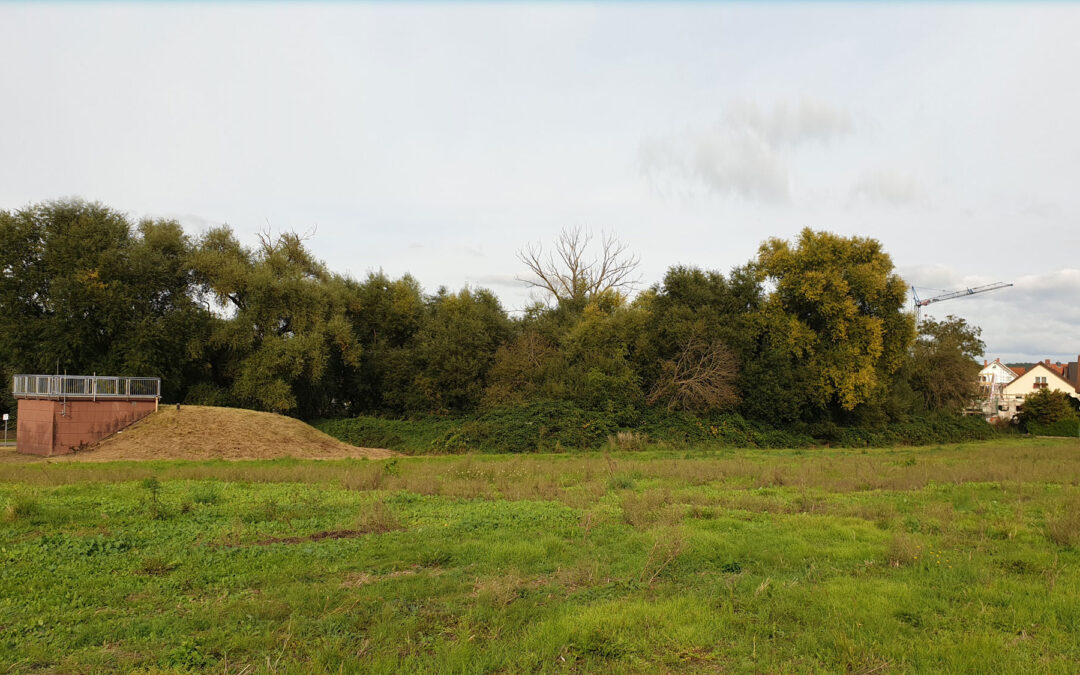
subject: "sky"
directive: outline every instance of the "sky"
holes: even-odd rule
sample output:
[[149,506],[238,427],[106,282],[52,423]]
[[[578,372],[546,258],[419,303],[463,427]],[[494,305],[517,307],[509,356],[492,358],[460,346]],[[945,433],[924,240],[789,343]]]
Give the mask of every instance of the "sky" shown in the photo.
[[360,278],[372,271],[414,275],[427,289],[487,286],[513,311],[539,298],[518,279],[527,273],[515,254],[526,245],[551,242],[563,228],[582,227],[616,236],[640,257],[641,288],[654,284],[675,263],[726,271],[751,259],[767,237],[794,238],[803,227],[877,238],[921,296],[999,281],[1014,287],[929,306],[923,316],[957,315],[982,328],[988,358],[1076,360],[1080,350],[1080,169],[1080,4],[926,3],[437,3],[0,4],[0,210],[50,199],[81,196],[138,217],[175,217],[193,236],[225,222],[249,245],[261,230],[309,232],[308,246],[333,270]]

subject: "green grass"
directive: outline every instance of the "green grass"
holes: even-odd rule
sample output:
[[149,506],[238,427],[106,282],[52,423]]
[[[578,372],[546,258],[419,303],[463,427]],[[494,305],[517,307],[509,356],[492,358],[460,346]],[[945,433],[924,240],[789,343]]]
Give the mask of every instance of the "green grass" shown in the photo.
[[1080,442],[1012,439],[1008,442],[875,450],[700,451],[597,454],[404,458],[389,460],[0,465],[0,662],[8,672],[184,671],[251,672],[713,671],[750,672],[1078,672],[1080,654]]

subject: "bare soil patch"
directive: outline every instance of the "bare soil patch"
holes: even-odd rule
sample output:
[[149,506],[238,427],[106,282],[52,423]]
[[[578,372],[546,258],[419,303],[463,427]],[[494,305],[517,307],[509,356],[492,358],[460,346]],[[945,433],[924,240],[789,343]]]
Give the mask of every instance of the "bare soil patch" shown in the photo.
[[167,459],[186,460],[256,460],[288,457],[306,459],[337,459],[349,457],[387,458],[397,454],[385,449],[361,448],[346,444],[296,419],[276,414],[241,409],[205,406],[182,406],[179,411],[174,407],[165,407],[123,430],[75,454],[51,458],[75,461],[102,461]]
[[253,545],[263,546],[280,543],[291,544],[314,542],[330,539],[342,539],[359,537],[367,533],[365,531],[356,529],[323,531],[304,536],[282,537],[273,537],[255,541]]

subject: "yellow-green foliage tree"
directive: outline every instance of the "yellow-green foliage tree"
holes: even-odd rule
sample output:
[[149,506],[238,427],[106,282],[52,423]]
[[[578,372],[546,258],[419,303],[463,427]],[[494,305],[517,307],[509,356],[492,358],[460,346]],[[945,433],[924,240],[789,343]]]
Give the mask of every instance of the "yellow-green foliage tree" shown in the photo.
[[752,266],[761,282],[772,288],[761,311],[773,343],[781,342],[791,357],[790,367],[807,390],[809,404],[820,411],[832,411],[841,415],[878,402],[886,396],[890,377],[901,369],[915,336],[914,318],[903,310],[907,286],[895,272],[890,256],[883,251],[880,242],[870,238],[847,237],[804,229],[794,244],[775,238],[763,243]]

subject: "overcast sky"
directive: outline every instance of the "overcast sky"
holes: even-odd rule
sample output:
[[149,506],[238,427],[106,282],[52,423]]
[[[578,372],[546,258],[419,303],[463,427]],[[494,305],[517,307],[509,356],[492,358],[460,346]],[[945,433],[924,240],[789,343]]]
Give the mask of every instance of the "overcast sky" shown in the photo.
[[0,209],[69,195],[98,201],[132,214],[176,217],[195,235],[212,224],[229,223],[247,244],[260,229],[316,231],[309,245],[332,269],[359,277],[372,270],[414,275],[428,288],[491,287],[511,310],[529,302],[515,250],[575,224],[615,233],[639,254],[646,285],[677,262],[725,271],[750,259],[767,236],[792,237],[804,226],[881,239],[904,278],[921,288],[949,290],[1000,280],[1015,287],[933,306],[928,315],[957,314],[983,327],[988,356],[1014,360],[1078,357],[1080,338],[1080,4],[673,4],[466,4],[50,4],[0,4]]

